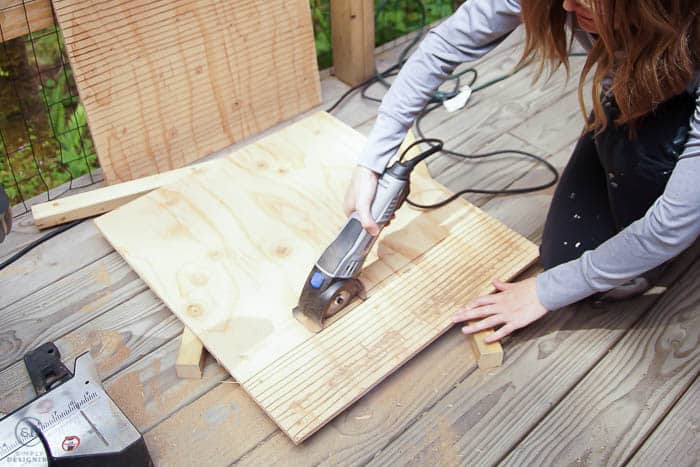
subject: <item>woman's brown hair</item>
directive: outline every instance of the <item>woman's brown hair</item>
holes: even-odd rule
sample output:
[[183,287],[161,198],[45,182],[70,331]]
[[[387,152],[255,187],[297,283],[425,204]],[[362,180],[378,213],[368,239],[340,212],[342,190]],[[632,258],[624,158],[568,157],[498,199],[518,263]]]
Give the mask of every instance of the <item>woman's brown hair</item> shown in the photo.
[[[590,5],[594,12],[593,16],[599,33],[599,38],[588,55],[579,82],[579,102],[585,118],[587,113],[583,97],[584,81],[596,64],[592,85],[593,119],[587,122],[586,130],[603,130],[608,124],[600,100],[603,78],[612,76],[611,92],[621,112],[614,124],[629,123],[632,130],[636,120],[654,110],[657,105],[684,91],[698,70],[700,47],[700,0],[588,0],[581,3]],[[569,72],[568,53],[571,39],[567,39],[566,30],[567,13],[562,6],[562,0],[521,0],[522,16],[526,32],[526,42],[521,64],[533,57],[540,59],[538,78],[547,63],[554,72],[562,63]]]

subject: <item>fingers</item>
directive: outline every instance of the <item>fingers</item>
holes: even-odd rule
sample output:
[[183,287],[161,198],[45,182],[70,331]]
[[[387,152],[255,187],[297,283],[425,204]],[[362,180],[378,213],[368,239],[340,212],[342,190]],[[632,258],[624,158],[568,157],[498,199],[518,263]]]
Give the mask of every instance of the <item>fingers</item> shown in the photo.
[[493,304],[497,302],[497,295],[486,295],[488,296],[483,296],[476,299],[471,302],[464,307],[463,310],[475,309],[482,306],[487,305]]
[[465,334],[470,334],[478,332],[492,328],[496,326],[505,322],[505,318],[501,315],[493,315],[489,317],[463,327],[461,331]]
[[377,235],[379,232],[379,227],[372,216],[370,209],[370,204],[372,201],[371,197],[368,202],[365,202],[364,199],[359,199],[357,203],[357,213],[360,218],[360,222],[366,231],[373,235]]
[[492,334],[483,340],[487,343],[491,343],[496,342],[511,334],[512,332],[516,330],[516,327],[510,324],[506,324],[497,330]]
[[355,197],[356,199],[354,186],[352,183],[348,188],[344,199],[343,208],[345,215],[348,217],[354,212],[355,208]]
[[491,284],[499,291],[504,291],[509,289],[513,287],[514,284],[510,284],[499,280],[494,280]]
[[463,309],[458,312],[452,319],[453,323],[456,323],[466,321],[471,321],[489,316],[495,313],[495,310],[491,307],[486,305],[475,309]]
[[360,221],[363,227],[372,235],[377,235],[379,231],[379,227],[371,214],[371,205],[374,198],[377,186],[377,174],[366,168],[359,166],[355,170],[351,183],[347,191],[344,199],[343,208],[346,216],[350,216],[353,212],[357,212]]
[[376,190],[376,184],[373,186],[364,186],[358,194],[356,208],[362,226],[372,235],[377,235],[379,230],[378,226],[371,214],[371,206]]

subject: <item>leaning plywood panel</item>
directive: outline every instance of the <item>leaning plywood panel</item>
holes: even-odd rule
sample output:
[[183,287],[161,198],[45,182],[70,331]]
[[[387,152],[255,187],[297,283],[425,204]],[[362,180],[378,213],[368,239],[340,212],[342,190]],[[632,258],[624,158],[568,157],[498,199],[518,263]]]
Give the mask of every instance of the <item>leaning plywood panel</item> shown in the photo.
[[54,0],[56,16],[65,37],[66,48],[75,73],[76,82],[85,107],[100,163],[108,183],[129,180],[177,168],[269,127],[320,103],[320,89],[308,0],[243,0],[232,2],[199,0],[175,1],[118,0],[114,1],[80,0]]
[[[459,305],[478,294],[491,292],[489,280],[495,277],[511,278],[537,257],[537,247],[463,200],[434,211],[422,212],[405,207],[382,235],[361,277],[370,296],[317,335],[310,332],[292,318],[292,311],[311,266],[343,224],[342,197],[364,137],[322,112],[308,118],[216,162],[176,184],[155,191],[96,220],[99,228],[125,259],[273,419],[298,444],[449,328],[450,318]],[[445,196],[445,190],[423,172],[414,172],[411,195],[425,201]]]

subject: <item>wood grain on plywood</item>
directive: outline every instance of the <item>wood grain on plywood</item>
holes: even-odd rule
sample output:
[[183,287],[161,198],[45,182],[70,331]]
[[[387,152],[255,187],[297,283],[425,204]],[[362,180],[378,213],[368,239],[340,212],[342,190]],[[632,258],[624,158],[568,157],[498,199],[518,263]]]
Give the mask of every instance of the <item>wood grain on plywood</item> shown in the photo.
[[[435,405],[461,381],[474,372],[477,363],[469,351],[465,353],[466,337],[456,327],[430,345],[429,351],[420,353],[334,420],[325,428],[306,440],[302,446],[295,446],[284,433],[267,423],[260,424],[268,419],[255,412],[243,411],[236,431],[221,435],[208,424],[204,425],[210,444],[202,446],[202,455],[218,464],[256,465],[329,463],[333,465],[355,465],[365,463],[419,419],[428,407]],[[496,197],[482,206],[486,212],[496,214],[499,220],[530,239],[538,238],[552,191],[544,191],[518,197]],[[197,404],[184,407],[181,413],[159,425],[146,437],[150,447],[157,446],[157,458],[163,463],[173,463],[185,459],[194,461],[196,455],[184,449],[173,449],[167,440],[183,436],[179,428],[183,420],[195,419],[199,413],[219,406],[223,392],[214,391],[202,397]],[[518,187],[541,183],[548,175],[536,170],[514,183]],[[507,172],[503,178],[493,180],[494,186],[505,187],[512,182]],[[468,183],[481,177],[482,173],[465,170],[464,180]],[[485,149],[501,147],[513,138],[508,136],[495,141]],[[234,446],[225,445],[226,436],[234,436],[242,441]],[[552,161],[559,167],[569,154],[562,152]],[[256,426],[255,432],[246,431],[247,426]],[[478,372],[474,375],[485,378],[488,373]],[[514,358],[508,345],[507,358]],[[242,403],[239,395],[236,402]]]
[[55,0],[55,7],[82,100],[85,106],[100,163],[107,182],[125,181],[177,168],[260,131],[320,103],[320,91],[308,2],[303,0],[260,2],[249,0],[238,2],[179,1],[169,2],[152,2],[141,0],[103,2],[78,0]]
[[[450,327],[449,317],[462,300],[492,290],[483,271],[510,278],[536,258],[536,247],[463,201],[426,214],[403,208],[379,240],[377,254],[369,258],[363,279],[372,296],[318,335],[313,335],[293,319],[291,313],[312,263],[335,235],[344,221],[340,206],[358,150],[365,138],[323,113],[301,121],[242,150],[180,184],[159,189],[97,220],[98,227],[148,284],[203,342],[206,347],[296,442],[301,441]],[[333,335],[355,339],[365,345],[341,356],[349,361],[329,368],[327,385],[352,376],[341,368],[356,364],[361,355],[381,358],[371,366],[363,365],[361,382],[338,394],[333,401],[318,400],[313,415],[299,409],[285,410],[284,404],[302,401],[270,399],[269,376],[287,368],[282,362],[293,352],[315,359],[308,368],[324,365],[322,348],[335,346]],[[429,192],[441,198],[446,190],[418,173],[413,182],[414,193]],[[458,288],[451,297],[447,284],[467,271],[480,276],[466,288]],[[414,327],[401,331],[389,317],[403,306]],[[387,343],[387,332],[398,339],[394,350],[376,347]],[[143,226],[138,232],[124,228],[125,219]],[[444,268],[453,272],[445,278],[439,272]]]

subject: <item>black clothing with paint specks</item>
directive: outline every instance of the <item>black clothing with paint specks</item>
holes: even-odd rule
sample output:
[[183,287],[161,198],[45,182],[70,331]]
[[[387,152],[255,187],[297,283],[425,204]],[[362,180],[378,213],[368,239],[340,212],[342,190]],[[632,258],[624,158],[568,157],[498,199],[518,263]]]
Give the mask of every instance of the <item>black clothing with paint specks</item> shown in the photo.
[[[663,191],[687,140],[690,119],[696,107],[695,97],[688,93],[683,93],[661,104],[655,111],[638,122],[635,135],[631,135],[628,126],[611,124],[599,134],[587,133],[581,137],[562,175],[552,200],[545,225],[540,251],[545,270],[580,257],[583,251],[592,250],[644,215]],[[620,112],[612,99],[604,98],[603,103],[608,121],[613,122]]]

